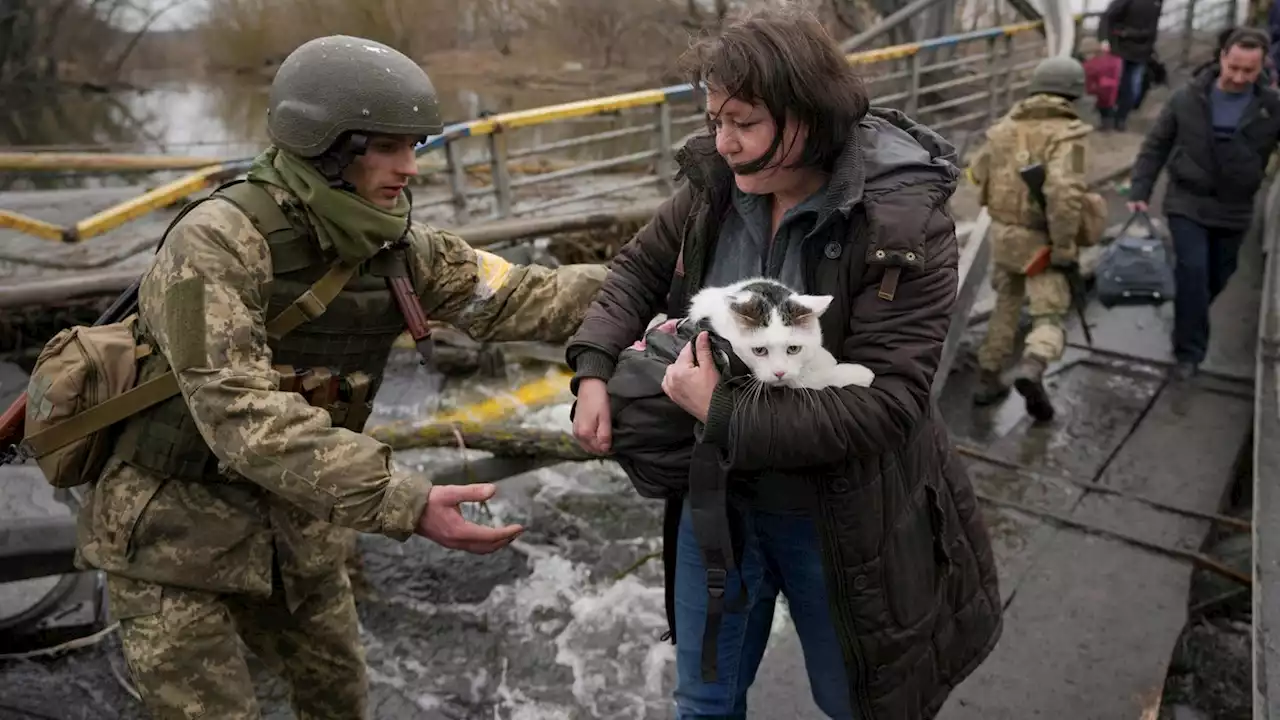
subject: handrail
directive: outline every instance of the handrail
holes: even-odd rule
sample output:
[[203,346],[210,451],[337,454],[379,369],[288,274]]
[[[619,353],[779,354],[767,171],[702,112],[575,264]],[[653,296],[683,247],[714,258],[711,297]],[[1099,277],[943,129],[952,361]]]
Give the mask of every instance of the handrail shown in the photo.
[[[688,83],[503,113],[451,125],[419,146],[420,167],[430,151],[444,147],[444,165],[437,169],[447,176],[450,195],[423,199],[422,208],[452,204],[457,226],[472,222],[470,199],[491,197],[497,210],[490,218],[508,218],[658,183],[660,191],[673,188],[677,127],[700,122],[700,116],[672,117],[672,104],[695,98],[695,87]],[[946,110],[953,116],[929,123],[938,131],[985,119],[989,123],[1012,101],[1014,92],[1028,84],[1021,76],[1038,61],[1015,59],[1014,36],[1043,28],[1044,20],[1022,22],[852,53],[846,56],[853,65],[902,60],[904,65],[867,82],[908,82],[908,91],[883,93],[876,99],[886,104],[903,103],[902,109],[912,116]],[[74,242],[98,235],[243,171],[253,158],[244,158],[214,164],[64,228],[47,222],[0,210],[0,227],[55,241]],[[512,181],[512,159],[558,148],[585,145],[636,133],[657,133],[657,147],[525,179]],[[641,107],[655,107],[658,112],[653,128],[630,127],[589,134],[518,150],[509,150],[506,131]],[[611,167],[652,160],[655,171],[642,177],[516,208],[514,190],[537,183],[565,180]],[[928,65],[921,52],[984,41],[988,44],[984,71],[960,70],[984,62],[982,56],[964,57]],[[937,92],[984,80],[989,89],[921,106],[920,100],[925,92]],[[464,160],[457,140],[488,137],[487,160]],[[483,188],[467,187],[466,170],[487,164],[493,181]],[[945,69],[960,71],[961,77],[940,82],[924,83],[922,76]],[[23,168],[32,168],[40,152],[23,157]],[[1197,0],[1185,2],[1189,26]],[[0,170],[15,153],[0,153]],[[133,158],[135,166],[146,161]],[[1078,23],[1086,16],[1075,14]]]
[[[603,114],[631,108],[651,106],[693,98],[695,87],[688,83],[658,88],[617,94],[496,114],[446,126],[440,134],[431,137],[417,148],[420,155],[447,145],[450,141],[470,137],[481,137],[505,130],[544,124],[560,120]],[[969,42],[1011,36],[1039,29],[1044,21],[1033,21],[1005,25],[849,54],[846,59],[853,64],[867,64],[908,57],[925,50],[949,47]],[[89,165],[83,158],[91,153],[1,152],[0,157],[0,170],[49,170],[66,168],[45,163],[43,159]],[[125,167],[116,169],[132,169],[155,158],[167,158],[163,155],[143,154],[113,154]],[[199,158],[169,158],[167,168],[177,167],[190,168]],[[207,158],[206,165],[236,162],[240,160]]]
[[1255,395],[1252,469],[1253,473],[1252,558],[1253,590],[1251,644],[1254,718],[1269,720],[1280,718],[1280,657],[1275,634],[1280,628],[1280,214],[1280,179],[1273,179],[1265,200],[1256,207],[1255,221],[1259,226],[1265,265],[1259,317],[1255,372]]
[[[662,88],[625,93],[492,115],[488,117],[450,125],[439,135],[431,137],[418,148],[420,154],[442,147],[451,141],[468,137],[480,137],[508,129],[532,126],[565,119],[595,115],[631,108],[649,106],[693,98],[695,88],[692,84],[686,83]],[[845,56],[851,64],[866,64],[908,57],[925,50],[954,46],[968,42],[1010,36],[1038,29],[1043,24],[1042,20],[1007,25],[892,46],[856,52]]]

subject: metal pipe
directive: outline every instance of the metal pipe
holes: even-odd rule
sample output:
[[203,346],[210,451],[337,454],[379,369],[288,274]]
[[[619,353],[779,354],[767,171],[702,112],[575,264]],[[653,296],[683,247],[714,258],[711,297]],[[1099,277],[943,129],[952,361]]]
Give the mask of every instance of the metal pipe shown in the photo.
[[848,53],[858,50],[872,41],[890,32],[936,4],[942,0],[912,0],[914,1],[891,14],[870,28],[844,41],[840,45],[841,50]]

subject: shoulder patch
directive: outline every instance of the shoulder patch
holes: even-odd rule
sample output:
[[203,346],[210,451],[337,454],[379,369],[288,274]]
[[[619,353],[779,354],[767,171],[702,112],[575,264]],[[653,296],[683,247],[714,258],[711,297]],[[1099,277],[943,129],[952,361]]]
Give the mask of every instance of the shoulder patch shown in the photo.
[[513,269],[513,265],[500,256],[480,249],[474,249],[477,258],[479,283],[487,289],[489,293],[496,293],[505,285]]
[[194,367],[201,367],[207,364],[205,288],[203,278],[191,277],[174,282],[165,292],[165,305],[166,329],[170,345],[169,354],[170,365],[176,373]]
[[1072,172],[1079,174],[1085,173],[1085,148],[1082,142],[1073,143],[1071,150],[1070,164]]

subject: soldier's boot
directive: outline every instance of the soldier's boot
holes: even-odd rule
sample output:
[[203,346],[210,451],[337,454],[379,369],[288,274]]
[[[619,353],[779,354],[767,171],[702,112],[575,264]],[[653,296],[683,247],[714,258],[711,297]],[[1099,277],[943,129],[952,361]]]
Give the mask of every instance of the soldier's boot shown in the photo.
[[978,385],[974,393],[973,400],[975,405],[982,406],[993,404],[1005,398],[1010,392],[1011,388],[1003,381],[1000,372],[982,369],[979,374]]
[[1053,419],[1055,411],[1043,382],[1043,376],[1047,363],[1035,357],[1024,357],[1012,371],[1011,378],[1014,388],[1025,398],[1027,411],[1037,422],[1047,422]]

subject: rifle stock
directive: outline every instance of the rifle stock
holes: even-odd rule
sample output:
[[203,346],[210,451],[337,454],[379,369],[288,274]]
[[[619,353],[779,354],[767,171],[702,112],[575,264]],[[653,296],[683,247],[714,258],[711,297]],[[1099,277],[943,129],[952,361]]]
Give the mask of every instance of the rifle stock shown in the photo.
[[[28,395],[24,391],[0,416],[0,465],[7,464],[19,458],[21,442],[24,438],[25,422]],[[110,305],[92,325],[99,326],[122,321],[137,309],[138,291],[141,280],[135,282]]]
[[[1042,163],[1036,163],[1019,168],[1019,174],[1029,191],[1033,201],[1039,205],[1042,211],[1047,211],[1047,201],[1044,194],[1043,187],[1046,181],[1046,172]],[[1051,255],[1051,247],[1047,245],[1038,251],[1031,261],[1024,268],[1024,275],[1031,277],[1043,272],[1050,265]]]

